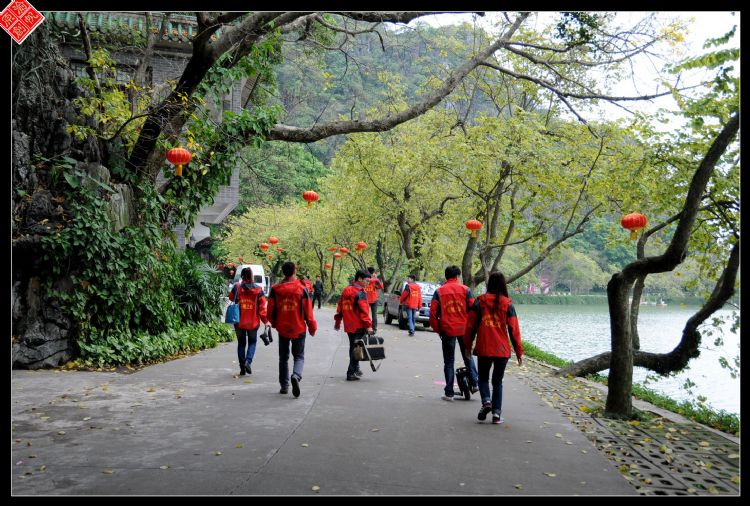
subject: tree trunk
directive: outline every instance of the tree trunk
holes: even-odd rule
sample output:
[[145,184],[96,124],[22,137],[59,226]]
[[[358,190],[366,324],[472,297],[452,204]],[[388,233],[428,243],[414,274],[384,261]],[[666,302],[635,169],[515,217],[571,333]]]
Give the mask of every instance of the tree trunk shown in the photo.
[[632,301],[630,305],[630,330],[633,350],[640,350],[640,344],[637,324],[638,324],[639,309],[645,282],[645,276],[639,276],[635,282],[632,294]]
[[608,384],[608,394],[605,409],[605,416],[613,418],[630,418],[632,414],[632,383],[633,353],[632,342],[630,338],[630,322],[628,316],[628,296],[632,282],[622,273],[616,273],[610,280],[607,287],[608,300],[611,328],[611,346],[613,351],[610,358],[610,368]]

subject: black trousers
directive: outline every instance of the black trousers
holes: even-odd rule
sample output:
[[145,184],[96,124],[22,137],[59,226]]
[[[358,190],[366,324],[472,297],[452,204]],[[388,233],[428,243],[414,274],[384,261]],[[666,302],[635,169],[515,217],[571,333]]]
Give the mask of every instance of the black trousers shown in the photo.
[[322,308],[321,307],[322,298],[322,294],[318,292],[314,292],[313,295],[312,303],[314,307],[314,305],[316,300],[318,301],[318,309]]
[[371,311],[372,327],[375,331],[377,328],[377,309],[378,303],[377,301],[375,302],[370,304]]

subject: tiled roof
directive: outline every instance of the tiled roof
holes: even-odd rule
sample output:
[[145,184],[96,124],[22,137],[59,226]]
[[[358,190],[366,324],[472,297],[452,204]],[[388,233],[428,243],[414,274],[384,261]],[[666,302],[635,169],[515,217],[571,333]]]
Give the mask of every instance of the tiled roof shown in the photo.
[[[146,24],[146,20],[144,14],[125,12],[89,12],[84,14],[87,26],[91,31],[104,33],[119,27],[126,27],[130,29],[144,31]],[[197,33],[197,23],[194,17],[181,15],[172,15],[169,22],[162,40],[178,43],[189,43]],[[45,12],[44,15],[59,25],[74,29],[78,29],[78,12]],[[154,15],[152,19],[152,31],[158,30],[161,22],[161,15]]]

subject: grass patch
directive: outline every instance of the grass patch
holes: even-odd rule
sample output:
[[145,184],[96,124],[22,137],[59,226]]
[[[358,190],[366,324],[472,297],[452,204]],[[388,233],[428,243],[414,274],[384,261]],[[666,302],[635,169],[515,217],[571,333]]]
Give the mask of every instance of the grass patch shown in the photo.
[[[635,398],[648,402],[659,407],[681,415],[691,420],[724,432],[739,436],[740,424],[740,419],[738,415],[721,410],[717,412],[710,409],[703,404],[689,401],[678,402],[664,395],[660,394],[638,384],[633,384],[632,393]],[[530,343],[524,343],[525,354],[530,357],[556,367],[562,368],[572,363],[545,351],[544,351]],[[596,373],[585,376],[588,379],[606,385],[608,384],[608,377]]]

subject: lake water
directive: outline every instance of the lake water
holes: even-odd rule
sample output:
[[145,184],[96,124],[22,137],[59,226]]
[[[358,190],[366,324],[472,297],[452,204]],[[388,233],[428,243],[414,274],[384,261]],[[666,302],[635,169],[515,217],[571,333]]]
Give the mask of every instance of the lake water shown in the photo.
[[[528,341],[541,349],[564,359],[575,361],[593,356],[611,349],[610,323],[607,306],[521,305],[516,305],[523,341]],[[646,387],[678,401],[688,400],[697,401],[697,396],[707,397],[706,405],[715,410],[725,410],[732,413],[740,414],[740,377],[732,378],[728,369],[721,368],[719,357],[725,356],[730,364],[734,364],[733,358],[739,355],[739,334],[730,333],[731,324],[728,319],[722,328],[723,344],[720,348],[713,345],[718,333],[707,337],[705,324],[700,328],[703,334],[699,357],[690,361],[687,368],[674,377],[663,378],[643,368],[635,367],[633,381],[643,385],[647,375],[657,376],[657,380],[648,380]],[[686,321],[697,311],[697,307],[681,306],[644,306],[639,307],[639,330],[641,349],[648,352],[665,353],[671,351],[679,343]],[[682,386],[688,378],[696,384],[691,388],[692,395]],[[731,316],[732,310],[720,310],[713,316]],[[607,369],[600,374],[609,374]]]

